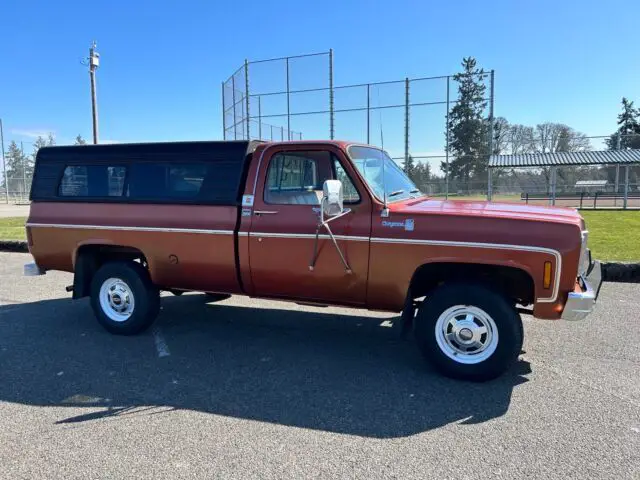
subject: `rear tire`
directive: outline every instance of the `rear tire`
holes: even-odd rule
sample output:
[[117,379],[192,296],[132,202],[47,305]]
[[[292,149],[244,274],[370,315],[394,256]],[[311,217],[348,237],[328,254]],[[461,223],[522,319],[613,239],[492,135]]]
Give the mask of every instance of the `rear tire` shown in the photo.
[[147,329],[155,320],[159,312],[160,306],[159,290],[154,286],[147,270],[140,264],[133,262],[111,262],[103,265],[95,274],[91,283],[91,304],[95,315],[99,323],[110,333],[124,335],[131,335],[139,333]]
[[421,306],[416,318],[415,333],[418,346],[425,358],[433,364],[444,375],[454,378],[475,381],[486,381],[496,378],[510,368],[516,361],[521,350],[523,341],[523,331],[521,318],[511,303],[503,296],[495,291],[476,284],[445,284],[429,294]]

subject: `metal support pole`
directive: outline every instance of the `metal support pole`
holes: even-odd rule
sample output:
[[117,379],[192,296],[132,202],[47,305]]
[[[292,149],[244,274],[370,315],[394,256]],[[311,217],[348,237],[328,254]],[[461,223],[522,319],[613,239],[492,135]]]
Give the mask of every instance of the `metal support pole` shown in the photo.
[[226,114],[225,93],[225,85],[223,81],[222,84],[222,114],[223,136],[223,140],[226,140]]
[[249,84],[249,72],[248,61],[249,60],[245,59],[244,69],[245,77],[245,93],[246,113],[247,129],[246,127],[247,136],[247,140],[250,140],[250,107]]
[[447,76],[446,79],[446,119],[445,139],[446,143],[445,150],[445,199],[448,199],[449,181],[449,123],[450,101],[450,76]]
[[614,202],[614,206],[617,206],[617,195],[619,192],[619,181],[620,165],[618,164],[616,165],[615,182],[615,187]]
[[[494,70],[491,70],[490,75],[490,90],[489,113],[489,120],[490,124],[489,129],[489,140],[488,144],[489,148],[489,161],[494,152],[494,76],[495,78]],[[488,175],[488,183],[487,200],[491,202],[492,198],[491,170],[489,168]]]
[[334,96],[333,73],[333,51],[331,48],[329,51],[329,97],[330,129],[330,139],[334,139],[335,130],[334,129]]
[[98,144],[98,114],[96,92],[96,84],[95,71],[99,64],[99,54],[95,51],[96,45],[95,40],[90,48],[89,57],[89,67],[91,90],[92,112],[93,138],[93,143]]
[[284,141],[284,128],[285,127],[281,126],[281,141]]
[[556,200],[556,168],[558,167],[551,167],[551,179],[550,177],[551,185],[551,205],[555,206]]
[[370,84],[367,84],[367,114],[367,144],[370,144]]
[[404,134],[404,162],[405,160],[404,168],[406,173],[409,173],[407,169],[408,165],[409,153],[409,134],[410,112],[410,83],[409,78],[405,78],[405,111]]
[[262,134],[261,105],[261,98],[262,97],[258,96],[258,139],[262,141]]
[[629,165],[625,165],[625,179],[624,192],[623,209],[627,210],[628,202],[629,180]]
[[488,168],[488,184],[487,195],[487,199],[490,203],[492,200],[492,169],[490,168]]
[[0,119],[0,144],[2,156],[3,166],[3,170],[5,186],[5,192],[6,196],[5,203],[9,204],[9,189],[7,173],[6,168],[6,160],[4,146],[3,126],[2,119]]
[[240,97],[239,103],[240,107],[240,116],[241,114],[240,123],[240,138],[243,139],[246,132],[245,127],[244,129],[245,115],[245,102],[244,95],[243,91],[239,91]]
[[270,125],[270,140],[273,141],[273,125]]
[[233,121],[232,119],[233,124],[234,136],[234,140],[237,140],[237,127],[236,112],[235,81],[235,77],[233,76],[231,77],[232,83],[232,91],[233,113]]
[[20,144],[22,161],[22,168],[23,186],[23,191],[22,189],[23,196],[26,192],[26,158],[24,154],[23,142],[21,140]]
[[286,61],[286,89],[287,111],[287,128],[288,132],[287,139],[291,140],[290,112],[290,88],[289,65],[289,59],[287,56]]

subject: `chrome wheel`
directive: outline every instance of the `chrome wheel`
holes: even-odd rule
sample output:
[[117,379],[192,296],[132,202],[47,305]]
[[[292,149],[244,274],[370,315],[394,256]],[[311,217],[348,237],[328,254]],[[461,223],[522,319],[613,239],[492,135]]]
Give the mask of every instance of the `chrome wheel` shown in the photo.
[[100,305],[102,310],[108,318],[116,322],[123,322],[129,319],[135,308],[135,300],[132,290],[126,282],[118,278],[108,278],[101,286],[99,294]]
[[463,364],[475,364],[485,361],[495,352],[498,344],[498,330],[493,318],[483,310],[474,306],[458,305],[449,308],[442,313],[436,321],[435,332],[437,344],[443,353],[456,362]]

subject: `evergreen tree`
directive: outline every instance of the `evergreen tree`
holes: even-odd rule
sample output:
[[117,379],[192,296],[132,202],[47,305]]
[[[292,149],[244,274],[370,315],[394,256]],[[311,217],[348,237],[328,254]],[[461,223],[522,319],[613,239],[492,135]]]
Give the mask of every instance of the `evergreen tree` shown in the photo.
[[406,174],[411,178],[415,171],[415,163],[413,157],[409,155],[406,162],[405,163],[403,169]]
[[27,175],[33,173],[28,170],[28,161],[22,150],[14,140],[9,145],[8,149],[5,154],[6,169],[8,185],[10,192],[22,192],[26,191],[25,184],[29,185],[31,176]]
[[[485,175],[488,162],[486,144],[487,146],[487,122],[482,118],[486,105],[485,95],[486,89],[483,80],[485,72],[477,67],[475,58],[467,57],[462,62],[463,72],[455,75],[454,80],[458,82],[458,100],[455,106],[450,111],[448,128],[450,150],[454,158],[449,165],[449,178],[465,181],[468,190],[470,179]],[[446,170],[444,162],[441,169]]]
[[74,145],[86,145],[86,142],[83,137],[82,137],[79,133],[75,139]]
[[[616,132],[610,136],[610,138],[606,140],[609,150],[617,150],[619,144],[620,149],[640,149],[640,109],[634,107],[634,102],[622,97],[622,112],[618,115],[618,119],[617,123],[619,126]],[[618,140],[619,135],[620,139]]]
[[408,176],[414,183],[417,187],[423,191],[425,191],[426,186],[429,181],[431,176],[431,172],[429,164],[426,162],[417,161],[414,165],[411,170]]

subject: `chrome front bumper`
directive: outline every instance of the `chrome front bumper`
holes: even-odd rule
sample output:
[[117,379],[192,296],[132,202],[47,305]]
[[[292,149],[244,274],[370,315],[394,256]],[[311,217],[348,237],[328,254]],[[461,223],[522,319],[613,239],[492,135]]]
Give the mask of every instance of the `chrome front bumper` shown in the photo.
[[24,269],[23,270],[24,276],[36,276],[43,275],[47,272],[45,270],[40,268],[36,263],[30,263],[24,265]]
[[586,275],[579,278],[579,283],[583,291],[581,292],[570,292],[561,317],[564,320],[575,321],[584,319],[592,311],[597,299],[602,282],[602,273],[600,261],[593,261]]

